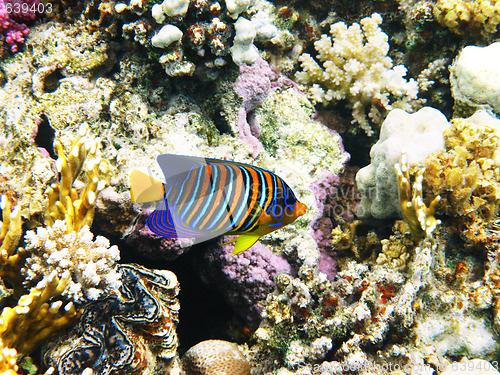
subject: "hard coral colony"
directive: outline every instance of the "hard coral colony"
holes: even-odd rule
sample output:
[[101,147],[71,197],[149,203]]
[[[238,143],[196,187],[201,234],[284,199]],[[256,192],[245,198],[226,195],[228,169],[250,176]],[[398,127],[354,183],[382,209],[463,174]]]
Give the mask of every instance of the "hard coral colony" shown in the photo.
[[0,63],[0,338],[0,374],[312,375],[497,374],[500,316],[500,141],[499,1],[487,0],[312,2],[265,0],[211,0],[41,1],[0,0],[0,39],[7,48]]

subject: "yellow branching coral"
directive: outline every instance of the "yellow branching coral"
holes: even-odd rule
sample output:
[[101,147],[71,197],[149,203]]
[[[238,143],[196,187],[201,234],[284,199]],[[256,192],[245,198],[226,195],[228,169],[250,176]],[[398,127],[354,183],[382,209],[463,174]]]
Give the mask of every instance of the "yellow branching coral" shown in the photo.
[[22,222],[20,212],[20,207],[18,206],[11,210],[10,204],[6,196],[0,196],[0,208],[2,211],[2,221],[0,221],[0,265],[5,264],[10,256],[14,253],[21,238],[22,234]]
[[0,196],[0,207],[2,211],[2,221],[0,221],[0,277],[8,279],[13,285],[15,294],[21,295],[23,289],[22,284],[22,278],[20,270],[26,257],[26,253],[24,249],[18,246],[20,240],[22,235],[22,226],[21,211],[18,205],[12,211],[9,199],[5,196]]
[[403,215],[410,228],[415,240],[419,241],[427,236],[431,236],[434,231],[441,222],[441,221],[435,218],[434,214],[436,206],[441,199],[439,195],[434,198],[428,207],[425,204],[423,198],[423,190],[422,186],[423,176],[425,169],[422,168],[417,171],[413,185],[411,184],[409,170],[405,154],[403,154],[401,160],[401,164],[396,164],[395,166],[398,177],[399,187],[399,198]]
[[[72,147],[69,155],[65,154],[61,143],[57,139],[54,143],[54,147],[58,155],[56,163],[57,169],[60,174],[60,181],[58,185],[54,184],[48,189],[46,193],[48,198],[48,207],[45,221],[47,225],[52,225],[58,219],[67,221],[68,231],[74,231],[78,232],[84,225],[91,225],[94,213],[97,194],[104,188],[104,181],[100,180],[98,170],[100,159],[97,155],[99,141],[85,138],[88,130],[87,126],[82,126],[77,137],[72,143]],[[77,190],[74,186],[74,182],[80,174],[84,167],[86,161],[87,181],[84,189],[79,194]]]
[[58,297],[66,287],[69,279],[69,272],[64,278],[59,279],[54,272],[47,282],[45,286],[33,288],[30,293],[21,297],[14,308],[7,307],[3,309],[0,315],[0,338],[6,346],[16,349],[19,354],[26,354],[33,350],[39,343],[70,322],[78,315],[74,304],[70,302],[64,306],[62,301],[49,301],[54,297]]
[[461,34],[466,30],[474,29],[483,30],[488,33],[496,33],[500,20],[500,0],[438,0],[433,9],[433,15],[438,22],[447,27],[453,32],[457,34]]

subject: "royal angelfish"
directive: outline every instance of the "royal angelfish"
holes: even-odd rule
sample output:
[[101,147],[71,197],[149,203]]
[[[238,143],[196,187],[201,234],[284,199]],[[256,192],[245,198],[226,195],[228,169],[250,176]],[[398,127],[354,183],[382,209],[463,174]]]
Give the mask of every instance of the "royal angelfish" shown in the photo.
[[151,231],[160,236],[168,238],[194,238],[203,240],[225,234],[239,235],[233,253],[236,254],[249,248],[262,236],[291,223],[306,212],[307,206],[297,200],[291,189],[280,177],[269,171],[252,165],[216,159],[168,154],[162,154],[157,157],[157,161],[165,176],[165,185],[140,171],[134,171],[130,174],[131,194],[132,201],[141,203],[161,200],[160,205],[148,217],[146,221]]

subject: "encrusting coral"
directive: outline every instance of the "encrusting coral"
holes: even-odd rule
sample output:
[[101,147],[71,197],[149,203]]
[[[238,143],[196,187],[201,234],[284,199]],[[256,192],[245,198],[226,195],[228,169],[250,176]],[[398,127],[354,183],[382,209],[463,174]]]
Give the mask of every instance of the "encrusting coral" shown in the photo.
[[[382,18],[379,14],[375,13],[370,17],[362,19],[359,24],[355,23],[349,27],[343,22],[334,23],[330,29],[330,36],[323,35],[314,44],[318,54],[315,59],[306,52],[299,57],[303,71],[297,73],[296,77],[298,82],[306,86],[308,95],[313,101],[326,104],[345,99],[352,109],[353,122],[358,124],[369,136],[375,132],[369,123],[380,123],[386,111],[392,108],[413,109],[411,101],[417,99],[418,85],[414,79],[407,80],[403,77],[407,74],[404,65],[393,66],[392,60],[387,54],[389,50],[388,36],[378,27],[382,22]],[[391,96],[397,99],[391,102]]]

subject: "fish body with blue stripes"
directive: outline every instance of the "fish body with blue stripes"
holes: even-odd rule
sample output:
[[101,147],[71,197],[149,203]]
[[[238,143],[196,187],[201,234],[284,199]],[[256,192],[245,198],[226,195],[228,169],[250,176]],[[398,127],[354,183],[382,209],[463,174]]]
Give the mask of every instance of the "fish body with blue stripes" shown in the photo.
[[236,254],[249,248],[262,236],[291,223],[306,212],[307,206],[297,200],[290,187],[278,175],[259,167],[242,163],[217,159],[169,154],[162,154],[157,157],[157,161],[165,177],[165,184],[139,171],[133,171],[130,175],[132,201],[140,203],[161,200],[160,204],[148,217],[146,222],[151,231],[160,236],[168,238],[193,238],[202,240],[226,234],[238,235],[233,253]]

